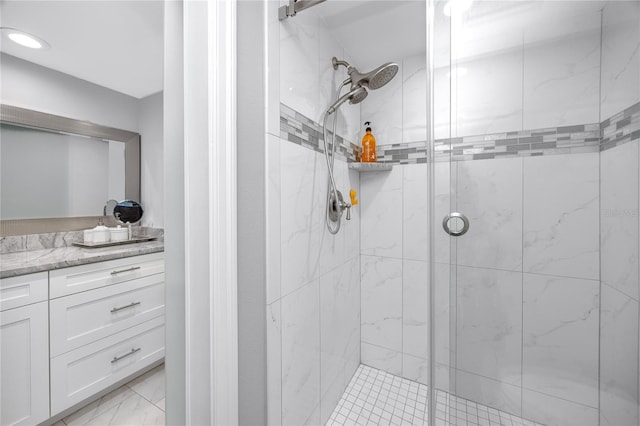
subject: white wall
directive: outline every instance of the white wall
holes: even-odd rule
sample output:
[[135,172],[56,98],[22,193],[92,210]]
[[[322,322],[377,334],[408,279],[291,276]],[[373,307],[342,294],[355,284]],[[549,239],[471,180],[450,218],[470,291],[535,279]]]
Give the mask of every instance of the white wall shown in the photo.
[[0,76],[0,102],[7,104],[80,120],[84,120],[106,126],[137,132],[138,128],[138,99],[41,66],[4,54],[0,54],[0,65],[2,72]]
[[158,93],[139,100],[138,107],[139,132],[141,136],[141,203],[145,211],[142,221],[142,225],[159,228],[164,228],[164,175],[163,126],[163,93]]
[[[163,99],[166,106],[163,112],[164,143],[163,155],[166,184],[164,188],[165,199],[178,200],[173,203],[168,203],[165,210],[167,217],[182,217],[184,213],[183,201],[185,196],[184,161],[184,41],[184,15],[182,2],[164,2],[164,26],[165,40],[164,51],[163,84],[164,90]],[[187,357],[185,333],[187,313],[185,278],[186,274],[185,261],[185,237],[183,221],[168,222],[165,231],[166,330],[165,334],[166,386],[166,425],[182,425],[187,423],[187,412],[191,409],[187,404]]]

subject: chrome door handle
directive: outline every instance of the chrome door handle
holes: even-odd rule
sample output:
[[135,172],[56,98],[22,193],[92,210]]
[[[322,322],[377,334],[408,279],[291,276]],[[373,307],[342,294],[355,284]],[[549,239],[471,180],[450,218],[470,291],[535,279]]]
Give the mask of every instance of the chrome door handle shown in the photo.
[[131,351],[125,354],[120,356],[114,357],[111,361],[112,364],[117,362],[118,361],[130,356],[141,350],[140,346],[139,348],[135,349],[131,349]]
[[[458,212],[453,212],[446,215],[443,220],[442,224],[444,229],[449,235],[454,236],[461,236],[465,234],[469,229],[469,221],[467,217],[462,214]],[[461,219],[463,223],[463,228],[457,231],[454,231],[450,229],[449,223],[451,219]]]
[[132,302],[131,304],[124,306],[119,307],[115,307],[109,312],[113,313],[136,306],[141,304],[141,302]]
[[134,266],[136,267],[132,267],[125,269],[119,270],[115,270],[111,272],[111,275],[115,275],[121,273],[128,272],[140,269],[142,268],[139,266]]

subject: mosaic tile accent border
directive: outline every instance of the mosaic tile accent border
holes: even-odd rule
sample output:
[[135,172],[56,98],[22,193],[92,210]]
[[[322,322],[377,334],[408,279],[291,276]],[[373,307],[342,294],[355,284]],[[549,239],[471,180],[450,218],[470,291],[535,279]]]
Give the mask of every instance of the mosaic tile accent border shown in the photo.
[[640,140],[640,101],[630,107],[602,122],[600,126],[602,138],[600,148],[601,151],[607,150],[635,140]]
[[[280,107],[280,137],[284,139],[320,153],[324,153],[323,140],[324,138],[322,125],[299,113],[281,102]],[[336,141],[338,145],[336,151],[337,158],[341,158],[349,162],[359,161],[361,150],[360,146],[353,143],[347,140],[340,135],[336,135]]]
[[[574,154],[603,151],[636,140],[640,140],[640,101],[625,110],[600,123],[596,123],[500,133],[496,134],[467,136],[448,139],[439,139],[435,141],[435,161],[460,161],[550,155]],[[281,103],[280,120],[281,138],[322,153],[322,126]],[[428,148],[426,141],[377,146],[378,163],[407,164],[426,163],[428,158]],[[359,161],[361,150],[359,146],[338,135],[338,156],[349,162]]]
[[600,143],[600,127],[598,123],[531,130],[518,131],[487,135],[468,136],[448,139],[435,140],[436,161],[446,161],[450,158],[455,161],[548,155],[571,154],[590,152],[598,152]]
[[377,153],[377,161],[382,163],[407,164],[426,163],[428,156],[428,145],[426,140],[424,141],[377,146],[376,155]]

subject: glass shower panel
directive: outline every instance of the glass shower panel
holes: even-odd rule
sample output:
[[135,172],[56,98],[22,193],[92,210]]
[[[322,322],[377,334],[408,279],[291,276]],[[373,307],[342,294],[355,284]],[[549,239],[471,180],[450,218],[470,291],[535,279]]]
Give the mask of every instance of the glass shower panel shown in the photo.
[[452,365],[455,341],[451,339],[450,333],[452,310],[456,306],[451,304],[450,291],[455,288],[455,251],[455,239],[444,232],[442,222],[444,217],[455,210],[455,198],[451,197],[452,167],[450,144],[452,126],[451,103],[452,98],[451,57],[451,20],[443,13],[447,1],[433,1],[431,52],[432,108],[431,114],[432,128],[431,172],[432,216],[432,270],[431,277],[434,284],[430,294],[433,300],[430,306],[432,310],[430,317],[433,322],[431,340],[432,349],[430,353],[432,376],[430,382],[433,390],[430,411],[430,421],[435,424],[451,421],[449,392],[454,393],[455,383],[455,375],[450,374],[455,370]]
[[[434,154],[433,162],[434,222],[433,263],[435,287],[434,385],[449,405],[440,410],[436,404],[436,419],[452,420],[462,414],[499,422],[504,418],[563,425],[638,424],[638,149],[640,113],[640,6],[637,2],[543,1],[461,2],[435,3],[434,34]],[[468,233],[449,237],[441,223],[451,213],[459,213],[470,221]],[[453,231],[460,230],[461,220],[448,222]]]
[[609,2],[602,9],[601,107],[600,114],[601,143],[600,164],[600,258],[601,262],[600,311],[600,346],[599,359],[600,375],[599,392],[600,425],[638,424],[638,364],[640,360],[638,352],[638,294],[638,144],[640,140],[640,13],[640,2]]

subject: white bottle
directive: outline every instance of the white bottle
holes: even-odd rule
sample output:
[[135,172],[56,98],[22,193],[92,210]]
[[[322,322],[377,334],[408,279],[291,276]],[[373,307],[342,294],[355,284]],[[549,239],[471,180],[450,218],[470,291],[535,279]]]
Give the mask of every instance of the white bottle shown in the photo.
[[99,243],[106,243],[110,241],[110,234],[109,230],[106,226],[100,225],[94,228],[93,229],[93,242],[94,244]]

